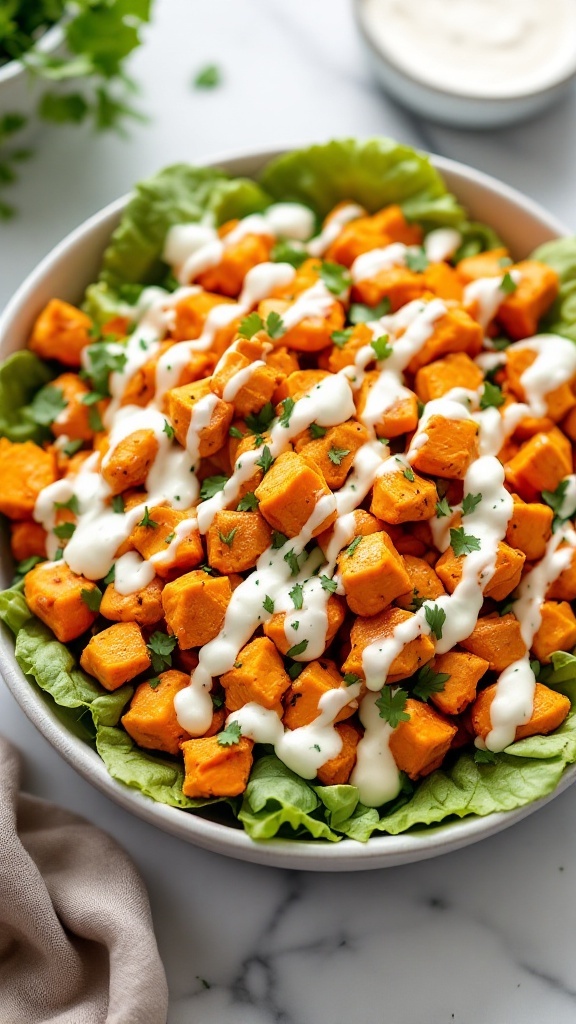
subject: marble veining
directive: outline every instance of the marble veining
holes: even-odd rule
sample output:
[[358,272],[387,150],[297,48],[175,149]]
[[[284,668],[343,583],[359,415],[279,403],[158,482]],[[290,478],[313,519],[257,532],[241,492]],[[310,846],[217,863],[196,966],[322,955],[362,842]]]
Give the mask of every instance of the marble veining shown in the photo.
[[[171,996],[169,1024],[509,1024],[573,1024],[576,1019],[576,787],[508,831],[458,853],[406,867],[356,874],[317,875],[268,869],[229,860],[189,846],[132,817],[90,787],[67,766],[29,724],[4,686],[0,686],[0,731],[11,737],[26,754],[28,789],[80,812],[114,835],[133,856],[149,887],[158,942],[167,970]],[[154,26],[132,66],[142,85],[141,103],[152,119],[133,128],[129,139],[90,135],[82,129],[42,130],[41,149],[12,196],[22,209],[20,217],[4,227],[0,259],[0,307],[33,265],[74,225],[162,164],[229,151],[349,135],[386,134],[480,167],[531,194],[567,223],[576,222],[573,168],[576,161],[576,99],[573,95],[532,123],[496,132],[475,133],[442,128],[408,114],[383,96],[370,76],[346,0],[157,0]],[[208,94],[193,90],[190,83],[197,69],[215,61],[223,70],[223,87]],[[75,182],[73,189],[62,189],[62,180]]]

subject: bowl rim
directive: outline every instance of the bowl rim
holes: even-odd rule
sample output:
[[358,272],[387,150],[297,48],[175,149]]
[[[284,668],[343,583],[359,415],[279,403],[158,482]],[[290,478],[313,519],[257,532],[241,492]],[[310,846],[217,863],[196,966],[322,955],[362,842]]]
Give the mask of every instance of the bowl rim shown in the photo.
[[[220,823],[157,802],[115,780],[109,773],[96,751],[66,728],[53,709],[52,700],[30,683],[15,660],[13,636],[5,625],[0,631],[0,663],[2,675],[18,704],[30,720],[65,760],[100,791],[147,822],[204,849],[267,866],[317,871],[366,870],[414,862],[451,852],[494,834],[530,815],[557,796],[576,780],[576,764],[566,768],[554,792],[538,800],[511,811],[495,812],[484,817],[472,816],[396,836],[376,835],[364,844],[345,838],[336,843],[288,839],[252,840],[244,830]],[[0,354],[4,354],[4,341],[12,321],[32,298],[42,280],[72,250],[89,241],[97,229],[113,228],[130,197],[128,193],[97,212],[72,231],[45,256],[19,287],[0,317]],[[428,154],[434,166],[440,173],[474,186],[479,186],[520,207],[556,236],[569,235],[568,228],[533,200],[489,175],[456,161],[433,154]],[[215,166],[236,174],[246,173],[236,165],[252,162],[259,167],[275,157],[300,147],[278,146],[266,149],[258,147],[238,153],[223,153],[197,162],[199,166]]]
[[433,84],[407,70],[395,60],[393,54],[381,46],[368,25],[365,13],[365,0],[353,0],[352,4],[354,20],[363,40],[375,56],[392,69],[396,74],[417,87],[440,98],[463,101],[492,107],[511,102],[521,102],[545,97],[561,89],[576,77],[576,55],[574,56],[572,70],[566,72],[544,87],[496,93],[489,95],[462,90],[449,90]]
[[[60,19],[44,31],[40,37],[33,43],[33,48],[43,53],[50,53],[59,48],[64,39],[64,34],[63,19]],[[0,87],[6,83],[20,76],[28,73],[25,63],[20,59],[13,59],[0,66]]]

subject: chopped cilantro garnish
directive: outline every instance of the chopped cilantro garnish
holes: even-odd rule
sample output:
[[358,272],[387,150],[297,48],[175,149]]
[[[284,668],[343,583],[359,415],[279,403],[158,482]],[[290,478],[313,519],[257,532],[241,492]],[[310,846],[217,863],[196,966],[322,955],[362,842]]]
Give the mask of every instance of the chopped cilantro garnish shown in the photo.
[[446,620],[446,612],[436,604],[427,604],[425,606],[425,615],[426,621],[430,628],[431,632],[437,640],[441,640],[443,633],[443,627]]
[[[304,669],[304,665],[298,662],[294,662],[288,669],[288,675],[293,682],[301,673]],[[303,694],[295,694],[291,702],[291,706],[295,706],[294,705],[296,698],[301,697]]]
[[75,439],[69,441],[63,446],[62,450],[66,456],[71,457],[75,454],[82,448],[83,442],[81,439]]
[[449,516],[452,514],[452,510],[445,496],[440,501],[436,503],[435,509],[437,518],[440,518]]
[[310,434],[313,439],[320,439],[326,435],[327,428],[320,425],[316,423],[311,423],[309,429]]
[[339,330],[335,330],[331,335],[331,340],[337,348],[342,349],[350,339],[354,329],[353,326]]
[[111,503],[114,513],[124,513],[125,509],[125,504],[123,496],[120,494],[114,496]]
[[329,449],[328,453],[328,457],[331,462],[339,467],[345,457],[350,454],[350,450],[339,448],[334,446]]
[[287,652],[287,657],[291,658],[295,658],[305,652],[308,646],[308,640],[305,639],[298,644],[290,648]]
[[413,471],[411,467],[408,466],[404,468],[403,473],[404,477],[410,482],[415,482],[415,476]]
[[447,682],[450,678],[450,675],[445,673],[435,673],[431,665],[426,665],[418,672],[417,681],[413,688],[413,694],[426,703],[432,694],[438,693],[443,691]]
[[504,275],[500,284],[500,289],[503,293],[507,295],[511,294],[515,292],[518,286],[512,277],[508,270]]
[[290,590],[289,595],[293,603],[296,610],[302,609],[303,605],[303,584],[295,584],[293,588]]
[[271,261],[278,262],[287,263],[298,269],[308,257],[307,253],[303,248],[299,248],[297,243],[293,243],[283,240],[276,243],[271,252],[270,257]]
[[288,537],[279,531],[273,529],[272,536],[272,546],[273,550],[277,550],[283,547],[286,542],[288,541]]
[[169,423],[169,421],[165,419],[164,423],[163,432],[167,435],[169,439],[173,439],[175,435],[174,427]]
[[81,599],[91,611],[96,613],[99,611],[102,598],[102,594],[98,587],[91,588],[81,588]]
[[462,513],[464,516],[472,514],[482,499],[482,493],[475,494],[477,495],[469,494],[464,496],[462,504]]
[[346,554],[349,558],[352,556],[361,542],[363,538],[362,536],[356,536],[346,550]]
[[215,496],[219,491],[223,490],[228,478],[225,476],[218,475],[216,476],[208,477],[203,480],[200,491],[200,497],[202,501],[208,500]]
[[396,728],[401,722],[410,720],[410,716],[405,710],[406,702],[408,698],[408,694],[406,690],[385,685],[380,692],[380,696],[375,703],[379,710],[379,716],[388,722],[392,728]]
[[73,514],[78,515],[80,511],[78,499],[76,495],[72,495],[71,498],[64,502],[54,502],[54,509],[66,509],[72,512]]
[[242,440],[245,436],[239,428],[235,426],[231,426],[229,429],[229,435],[237,439]]
[[300,570],[300,566],[298,557],[292,548],[284,556],[284,561],[289,565],[292,575],[297,575]]
[[154,690],[159,686],[161,681],[158,676],[156,676],[149,679],[148,678],[148,683],[150,687]]
[[158,527],[159,524],[150,517],[149,512],[148,506],[145,506],[144,515],[141,521],[136,525],[140,526],[154,529]]
[[158,674],[171,667],[172,663],[172,653],[177,643],[176,637],[160,631],[156,631],[152,635],[147,643],[147,647],[150,654],[153,671]]
[[242,512],[253,511],[257,510],[259,504],[254,492],[247,492],[238,503],[237,510]]
[[389,343],[389,336],[385,334],[371,341],[370,344],[375,354],[378,361],[382,361],[388,358],[392,354],[393,350],[392,346]]
[[70,539],[73,535],[77,526],[70,522],[65,522],[54,527],[53,532],[57,538],[61,540]]
[[320,578],[321,585],[323,589],[331,594],[335,592],[337,589],[338,584],[337,584],[336,580],[332,579],[325,575],[321,575]]
[[289,426],[290,418],[295,406],[295,401],[290,397],[283,400],[282,405],[283,412],[279,419],[280,425],[285,428]]
[[326,287],[333,295],[340,295],[348,289],[351,283],[351,278],[349,270],[345,267],[337,263],[329,261],[323,261],[320,268],[320,276]]
[[348,318],[353,325],[379,319],[389,313],[391,308],[391,304],[389,299],[386,297],[374,307],[371,307],[361,303],[353,303],[349,309]]
[[272,465],[274,461],[269,447],[266,444],[263,449],[262,454],[255,464],[263,470],[264,474],[268,472]]
[[476,749],[474,753],[474,761],[478,764],[495,764],[497,761],[496,754],[488,749]]
[[228,534],[224,534],[219,530],[219,538],[221,542],[229,547],[231,547],[233,543],[237,528],[233,528]]
[[407,250],[405,257],[405,261],[406,265],[411,271],[420,273],[426,270],[429,265],[429,261],[423,248],[421,247],[415,250]]
[[265,325],[267,333],[272,340],[277,340],[287,332],[282,318],[279,313],[275,311],[271,311],[267,316]]
[[115,563],[114,563],[104,578],[102,582],[106,585],[113,583],[115,579]]
[[258,413],[254,413],[248,414],[245,418],[245,422],[249,430],[253,433],[258,435],[264,433],[268,428],[270,424],[275,417],[275,411],[271,402],[267,402]]
[[236,720],[227,725],[225,729],[217,735],[217,741],[220,746],[229,746],[237,744],[241,738],[241,726]]
[[270,613],[274,613],[274,600],[268,595],[266,595],[263,602],[263,607],[266,612]]
[[242,319],[238,327],[238,334],[242,337],[248,339],[252,338],[257,332],[264,330],[264,323],[260,315],[256,312],[253,312]]
[[487,380],[484,384],[483,392],[479,403],[481,411],[491,407],[499,408],[505,401],[505,397],[500,387],[496,384],[494,384]]
[[472,535],[466,534],[463,527],[459,527],[450,529],[450,542],[455,556],[458,557],[469,554],[473,551],[480,550],[480,539]]
[[343,681],[346,686],[350,686],[354,685],[360,681],[360,677],[353,673],[348,673],[343,676]]

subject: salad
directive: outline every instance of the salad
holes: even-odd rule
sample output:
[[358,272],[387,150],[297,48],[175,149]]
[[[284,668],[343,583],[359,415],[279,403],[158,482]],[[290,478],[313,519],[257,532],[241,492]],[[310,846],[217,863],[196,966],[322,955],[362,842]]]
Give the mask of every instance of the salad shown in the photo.
[[243,827],[252,838],[357,839],[518,807],[551,792],[576,754],[576,614],[576,477],[572,460],[576,434],[576,240],[560,239],[515,263],[491,226],[472,223],[425,156],[387,139],[338,141],[281,156],[265,168],[259,181],[232,179],[215,170],[176,165],[137,187],[80,309],[55,296],[39,314],[26,347],[0,366],[0,511],[7,517],[16,569],[14,583],[0,595],[0,617],[15,635],[15,655],[24,672],[52,698],[68,727],[94,745],[113,777],[157,801]]

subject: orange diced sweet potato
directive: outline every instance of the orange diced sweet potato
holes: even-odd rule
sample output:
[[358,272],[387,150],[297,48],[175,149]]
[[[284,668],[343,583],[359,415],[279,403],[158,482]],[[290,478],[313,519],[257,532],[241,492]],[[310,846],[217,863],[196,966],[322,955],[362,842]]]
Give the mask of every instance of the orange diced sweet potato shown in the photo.
[[[122,718],[122,723],[126,731],[140,747],[161,751],[174,755],[178,755],[182,743],[190,738],[188,734],[178,723],[174,703],[175,695],[190,684],[190,676],[182,672],[171,669],[160,674],[157,684],[153,687],[148,680],[137,687],[128,710]],[[218,713],[218,723],[223,721],[222,715]]]
[[[498,601],[502,600],[514,590],[520,581],[522,571],[526,558],[524,553],[513,548],[505,542],[500,542],[497,547],[497,553],[494,573],[484,588],[484,595]],[[437,561],[435,566],[436,572],[449,593],[453,593],[460,582],[464,567],[466,555],[456,556],[450,545]]]
[[[344,682],[334,662],[327,660],[309,662],[287,692],[284,701],[285,709],[283,721],[286,728],[295,729],[311,723],[322,713],[319,704],[321,697],[332,689],[339,688]],[[334,721],[339,722],[349,717],[357,710],[358,700],[353,698],[339,711]]]
[[540,606],[541,623],[533,639],[532,648],[535,657],[542,663],[550,663],[552,653],[559,650],[570,651],[576,643],[576,617],[567,601],[559,602],[546,601]]
[[435,322],[433,331],[419,351],[412,359],[408,367],[409,372],[416,373],[421,367],[450,353],[459,352],[465,352],[472,357],[478,354],[481,350],[483,342],[483,331],[481,325],[474,320],[465,310],[459,307],[453,307]]
[[[271,639],[281,653],[285,655],[298,641],[297,636],[293,633],[291,639],[287,638],[285,630],[286,612],[279,612],[272,615],[268,621],[264,623],[264,634]],[[326,635],[324,641],[324,650],[329,646],[343,622],[345,617],[345,606],[343,600],[333,593],[329,598],[326,606],[327,626]]]
[[[362,509],[356,509],[352,514],[354,523],[352,535],[351,539],[358,536],[366,536],[381,531],[384,524],[374,516]],[[320,547],[325,554],[334,535],[334,528],[330,527],[329,529],[318,535],[316,539]]]
[[171,632],[177,637],[179,646],[183,649],[205,645],[220,632],[232,591],[228,577],[212,577],[202,570],[194,570],[167,584],[162,593],[162,602],[166,621]]
[[104,457],[101,469],[102,476],[111,489],[114,496],[130,488],[143,486],[156,457],[159,446],[154,431],[147,429],[135,431],[122,439],[112,451]]
[[513,495],[514,503],[512,516],[508,523],[506,537],[508,544],[524,553],[528,561],[536,561],[544,556],[547,543],[551,537],[552,529],[553,512],[551,508],[541,503],[524,503],[518,495]]
[[[272,527],[290,537],[297,536],[313,513],[319,499],[331,493],[324,479],[315,464],[293,451],[287,451],[279,456],[256,489],[255,493],[258,500],[260,512]],[[335,509],[318,526],[311,535],[316,536],[331,525],[336,517]]]
[[534,491],[539,492],[545,490],[554,491],[562,479],[571,473],[573,463],[570,443],[557,427],[548,432],[536,434],[525,443],[506,465],[506,476],[513,488],[529,501]]
[[[245,277],[249,270],[258,264],[268,260],[273,241],[272,237],[254,234],[246,234],[236,242],[227,246],[219,263],[199,274],[196,280],[207,291],[220,293],[229,297],[234,297],[239,294]],[[222,225],[226,229],[228,225]]]
[[[406,388],[391,406],[382,410],[381,414],[373,424],[377,436],[387,438],[394,438],[414,430],[418,423],[418,409],[416,396]],[[360,420],[365,418],[368,405],[371,400],[371,394],[380,376],[380,370],[373,370],[366,373],[356,399],[357,415]]]
[[[364,677],[363,652],[371,644],[381,640],[389,639],[400,624],[412,618],[412,613],[399,608],[389,608],[377,615],[368,618],[364,617],[357,617],[351,629],[351,650],[342,667],[344,672]],[[409,677],[434,656],[434,645],[428,636],[421,635],[406,644],[401,652],[393,661],[386,682],[394,682]]]
[[42,490],[57,479],[55,456],[53,452],[44,450],[32,442],[14,443],[5,438],[0,438],[0,511],[10,519],[23,519],[32,517],[37,498]]
[[476,279],[488,277],[502,276],[511,264],[507,248],[501,247],[496,249],[486,251],[471,257],[466,257],[458,263],[456,269],[459,277],[465,285]]
[[80,662],[82,668],[91,675],[95,676],[105,689],[113,691],[132,679],[150,667],[151,659],[139,626],[134,622],[116,623],[91,638],[81,655]]
[[272,533],[268,524],[258,511],[248,512],[224,510],[217,512],[207,533],[208,564],[225,574],[245,571],[254,567],[262,553],[270,546]]
[[576,597],[576,551],[574,551],[569,565],[550,586],[546,594],[546,599],[554,599],[564,601],[573,601]]
[[524,260],[515,265],[521,276],[516,289],[506,296],[497,313],[497,319],[509,336],[515,339],[530,337],[537,333],[539,320],[559,294],[559,279],[556,271],[546,264],[533,260]]
[[152,627],[163,619],[162,594],[163,580],[157,575],[147,586],[136,592],[126,595],[120,594],[115,588],[113,583],[109,584],[104,593],[100,607],[100,613],[103,617],[116,622],[128,622],[133,621],[144,627]]
[[456,726],[424,703],[408,698],[404,709],[410,716],[409,721],[402,721],[392,733],[389,742],[390,750],[399,769],[405,772],[413,780],[429,774],[441,765],[450,747],[457,730]]
[[386,473],[376,479],[373,489],[370,509],[373,514],[386,523],[398,524],[433,518],[438,497],[434,483],[415,473],[409,474],[414,479],[409,479],[400,467],[397,472]]
[[89,407],[83,402],[83,398],[88,394],[90,390],[77,374],[71,373],[65,373],[54,379],[50,386],[60,391],[67,407],[62,411],[50,425],[51,432],[56,437],[64,435],[71,439],[86,441],[92,440],[95,432],[90,426],[89,415]]
[[433,671],[438,674],[447,674],[450,678],[445,682],[443,690],[432,694],[430,699],[437,708],[445,714],[454,715],[460,714],[475,699],[478,682],[485,674],[489,667],[488,661],[468,652],[457,650],[453,650],[435,657],[433,664]]
[[[235,376],[248,370],[253,363],[265,361],[265,343],[255,337],[250,339],[240,338],[225,352],[217,366],[211,379],[211,389],[218,397],[233,403],[237,415],[244,416],[262,409],[265,404],[271,400],[277,385],[282,376],[272,367],[266,364],[254,368],[247,380]],[[237,386],[237,381],[241,381],[241,387]]]
[[174,569],[185,571],[195,568],[203,561],[204,555],[201,539],[197,528],[193,528],[182,537],[175,550],[169,557],[165,557],[175,539],[175,532],[180,524],[190,519],[190,513],[178,511],[167,506],[154,506],[149,511],[149,519],[158,525],[153,527],[137,525],[129,537],[134,548],[146,559],[152,559],[157,573],[162,578],[168,578]]
[[[371,216],[362,216],[346,224],[335,241],[328,248],[326,258],[349,267],[360,254],[378,248],[382,248],[397,240],[407,245],[420,244],[422,237],[422,229],[414,224],[409,224],[399,206],[393,204]],[[325,220],[329,223],[330,217],[335,211]]]
[[410,580],[402,560],[387,533],[382,531],[362,538],[360,542],[354,546],[352,552],[349,547],[341,555],[339,561],[339,569],[348,606],[357,615],[370,616],[382,611],[410,587]]
[[419,369],[415,378],[415,390],[420,400],[425,403],[442,397],[453,388],[463,388],[475,391],[483,383],[483,375],[481,370],[465,352],[456,352],[449,354],[443,358],[427,364]]
[[277,705],[290,685],[290,679],[274,644],[266,637],[257,637],[239,652],[235,666],[221,677],[221,684],[226,694],[226,706],[229,711],[236,711],[247,703],[254,701],[268,709],[272,709]]
[[46,557],[46,532],[41,525],[33,521],[26,520],[10,522],[11,541],[11,549],[14,559],[18,562],[26,560],[34,556]]
[[206,378],[168,391],[166,395],[166,408],[177,439],[182,446],[186,447],[191,420],[197,405],[208,398],[215,398],[208,423],[198,431],[198,451],[201,458],[209,457],[223,447],[228,437],[228,431],[234,415],[234,405],[215,396],[211,388],[211,378]]
[[415,599],[420,602],[424,600],[433,600],[446,592],[439,577],[435,571],[423,558],[407,554],[403,558],[404,566],[410,582],[410,590],[405,594],[400,595],[396,600],[396,605],[409,611],[413,610],[412,605]]
[[60,642],[66,643],[76,638],[86,631],[94,622],[98,613],[91,610],[82,597],[82,591],[92,593],[98,589],[93,582],[79,575],[74,574],[63,561],[55,563],[40,563],[25,576],[24,593],[29,609],[50,628]]
[[61,299],[52,299],[36,319],[29,342],[29,348],[43,359],[54,360],[71,367],[80,367],[82,350],[91,342],[89,331],[92,325],[90,318],[79,309]]
[[338,426],[329,428],[323,437],[315,440],[309,440],[309,431],[306,431],[296,443],[295,450],[303,454],[317,466],[322,474],[329,488],[335,490],[342,487],[351,468],[356,454],[360,447],[370,439],[369,431],[361,424],[353,420],[349,420]]
[[[526,401],[526,395],[522,382],[522,376],[538,357],[538,352],[530,348],[511,346],[506,353],[506,377],[509,386],[518,400],[522,402]],[[576,399],[568,382],[566,382],[546,394],[547,415],[554,422],[560,422],[576,404]]]
[[[529,721],[517,728],[515,734],[515,741],[533,735],[547,734],[559,727],[565,719],[570,709],[570,700],[565,696],[537,682],[535,687],[533,711]],[[497,685],[493,684],[480,692],[473,705],[471,717],[471,721],[474,733],[485,740],[492,727],[490,715],[490,708],[496,693]]]
[[416,450],[411,460],[414,467],[421,472],[450,479],[463,479],[470,465],[478,456],[478,425],[471,419],[454,420],[438,415],[433,415],[427,420],[424,432],[427,439]]
[[245,790],[252,765],[252,741],[242,736],[238,742],[228,746],[220,745],[216,736],[188,740],[183,743],[181,748],[184,756],[185,774],[183,793],[193,798],[230,797],[239,795]]
[[347,722],[336,725],[336,730],[341,737],[342,745],[340,752],[324,764],[318,771],[318,780],[323,785],[345,785],[348,781],[356,761],[356,753],[361,734],[356,726]]
[[499,673],[526,654],[526,646],[522,638],[520,630],[520,624],[511,612],[502,616],[492,614],[480,617],[470,636],[461,642],[462,646],[471,653],[489,662],[489,670]]

